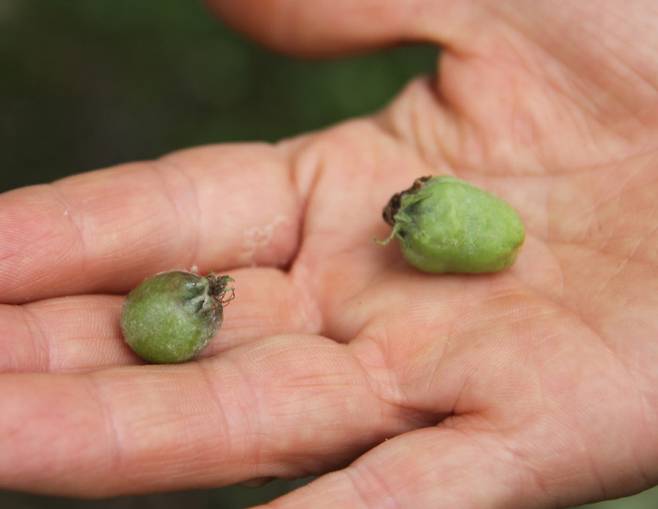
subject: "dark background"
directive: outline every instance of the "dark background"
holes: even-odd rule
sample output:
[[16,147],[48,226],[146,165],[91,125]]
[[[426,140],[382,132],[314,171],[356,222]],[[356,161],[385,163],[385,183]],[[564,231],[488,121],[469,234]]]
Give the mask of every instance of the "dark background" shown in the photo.
[[[204,11],[200,1],[175,0],[0,0],[0,191],[56,179],[66,175],[139,159],[153,158],[176,149],[210,143],[245,140],[275,140],[328,125],[353,116],[372,112],[385,105],[413,75],[434,72],[437,49],[425,46],[398,48],[367,56],[320,62],[294,60],[267,52],[227,29]],[[0,492],[1,509],[54,508],[107,509],[196,508],[237,509],[266,501],[304,482],[278,481],[259,489],[232,487],[215,490],[121,498],[92,502]],[[630,499],[602,504],[596,509],[655,509],[658,505],[658,490]]]
[[437,52],[431,47],[402,48],[365,57],[319,62],[303,62],[266,52],[226,29],[205,11],[198,0],[0,0],[0,152],[1,190],[136,159],[151,158],[179,148],[223,141],[252,140],[275,140],[330,124],[351,116],[370,112],[382,106],[411,76],[433,69]]

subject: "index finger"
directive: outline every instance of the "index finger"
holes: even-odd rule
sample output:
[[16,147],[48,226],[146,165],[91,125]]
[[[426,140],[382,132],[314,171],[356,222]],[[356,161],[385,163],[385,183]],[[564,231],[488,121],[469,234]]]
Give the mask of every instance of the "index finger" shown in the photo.
[[238,144],[194,149],[177,153],[156,161],[136,163],[70,177],[52,184],[27,187],[0,195],[0,294],[4,303],[17,303],[64,295],[93,292],[124,292],[148,275],[165,270],[197,267],[202,272],[248,265],[286,265],[296,251],[301,204],[291,178],[288,157],[283,149],[262,144]]

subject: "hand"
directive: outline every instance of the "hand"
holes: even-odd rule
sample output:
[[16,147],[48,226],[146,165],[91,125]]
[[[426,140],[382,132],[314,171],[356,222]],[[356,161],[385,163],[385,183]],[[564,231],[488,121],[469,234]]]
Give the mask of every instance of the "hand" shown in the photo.
[[[234,25],[278,49],[306,54],[332,54],[407,40],[433,41],[445,47],[437,80],[417,80],[383,113],[273,146],[253,144],[207,147],[7,193],[0,197],[0,349],[0,395],[0,487],[89,497],[226,484],[261,477],[292,477],[342,468],[268,505],[277,509],[310,508],[559,507],[638,491],[658,482],[658,179],[658,37],[655,2],[549,2],[459,2],[444,0],[303,2],[291,0],[214,1],[213,6]],[[519,210],[527,226],[527,242],[510,272],[484,276],[424,275],[405,266],[395,245],[383,249],[371,241],[388,233],[379,213],[391,194],[428,173],[452,173],[502,196]],[[123,344],[118,326],[122,295],[155,271],[191,267],[234,275],[237,298],[226,310],[224,327],[201,361],[175,366],[141,366]]]

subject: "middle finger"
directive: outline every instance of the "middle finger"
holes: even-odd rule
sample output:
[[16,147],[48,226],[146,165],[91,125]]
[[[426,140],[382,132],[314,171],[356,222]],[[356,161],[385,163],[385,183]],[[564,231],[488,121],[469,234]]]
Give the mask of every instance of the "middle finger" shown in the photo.
[[[141,363],[140,359],[125,345],[120,328],[120,317],[124,297],[105,295],[92,295],[50,299],[22,306],[0,305],[0,352],[0,372],[71,371],[85,371],[102,367]],[[311,299],[304,298],[305,290],[296,277],[272,268],[253,268],[232,271],[237,296],[224,311],[224,323],[217,338],[200,354],[205,357],[256,339],[282,333],[312,334],[320,331],[320,316]]]

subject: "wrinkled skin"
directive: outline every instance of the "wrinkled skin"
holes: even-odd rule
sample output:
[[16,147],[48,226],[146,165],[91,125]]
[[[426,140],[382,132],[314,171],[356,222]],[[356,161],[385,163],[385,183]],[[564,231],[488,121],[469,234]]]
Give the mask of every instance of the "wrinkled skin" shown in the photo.
[[[95,496],[228,484],[253,478],[333,472],[267,506],[273,508],[549,508],[631,493],[658,483],[658,6],[654,0],[582,2],[468,0],[321,0],[215,0],[212,7],[233,25],[278,50],[307,55],[328,55],[408,40],[431,41],[446,47],[437,79],[417,79],[382,113],[276,145],[239,144],[201,148],[8,193],[0,197],[0,242],[1,347],[0,487],[38,492]],[[387,199],[417,176],[448,172],[500,195],[520,211],[527,228],[527,241],[513,269],[495,276],[427,276],[408,268],[394,245],[382,250],[371,241],[389,231],[379,214]],[[141,366],[122,343],[118,326],[122,294],[153,272],[196,265],[201,272],[232,270],[238,297],[225,313],[225,325],[202,361],[176,366]]]

